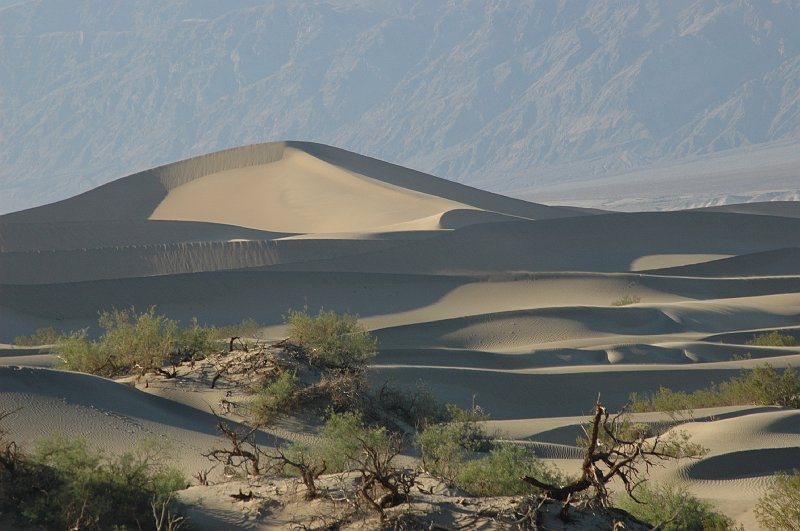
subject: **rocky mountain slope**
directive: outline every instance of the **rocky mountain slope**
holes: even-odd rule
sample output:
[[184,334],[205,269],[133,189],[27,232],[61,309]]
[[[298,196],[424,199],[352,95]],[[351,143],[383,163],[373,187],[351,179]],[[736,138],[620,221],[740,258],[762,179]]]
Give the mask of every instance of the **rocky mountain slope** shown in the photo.
[[792,0],[766,2],[686,0],[670,2],[596,0],[589,3],[504,0],[454,2],[330,0],[295,2],[240,0],[233,2],[87,0],[65,3],[54,0],[4,0],[0,8],[0,213],[67,197],[132,172],[218,149],[285,138],[324,142],[465,183],[503,192],[606,175],[759,144],[800,141],[800,6]]

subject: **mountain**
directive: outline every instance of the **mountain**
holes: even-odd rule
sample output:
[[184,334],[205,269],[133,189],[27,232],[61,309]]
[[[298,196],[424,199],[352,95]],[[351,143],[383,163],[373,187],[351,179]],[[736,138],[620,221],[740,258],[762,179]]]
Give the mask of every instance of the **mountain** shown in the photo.
[[[322,142],[421,170],[447,179],[501,192],[522,192],[535,199],[539,187],[581,181],[741,150],[776,145],[795,147],[800,141],[800,6],[793,0],[767,2],[684,0],[670,2],[598,0],[587,3],[502,0],[456,2],[328,0],[256,2],[84,0],[66,3],[53,0],[0,1],[0,212],[8,212],[64,198],[131,173],[218,149],[290,138]],[[746,200],[754,192],[796,192],[800,161],[789,176],[759,173],[758,182],[736,192]],[[707,205],[728,193],[723,180],[702,202]]]

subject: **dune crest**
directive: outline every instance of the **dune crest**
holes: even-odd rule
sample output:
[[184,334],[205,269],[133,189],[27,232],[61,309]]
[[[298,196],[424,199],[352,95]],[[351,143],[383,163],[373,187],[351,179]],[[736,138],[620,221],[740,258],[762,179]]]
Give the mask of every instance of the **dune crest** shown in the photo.
[[328,163],[295,148],[286,147],[281,159],[268,164],[229,170],[210,174],[172,189],[150,215],[150,219],[213,222],[279,232],[306,233],[346,232],[370,232],[376,228],[404,223],[468,206],[463,204],[406,188],[402,188]]

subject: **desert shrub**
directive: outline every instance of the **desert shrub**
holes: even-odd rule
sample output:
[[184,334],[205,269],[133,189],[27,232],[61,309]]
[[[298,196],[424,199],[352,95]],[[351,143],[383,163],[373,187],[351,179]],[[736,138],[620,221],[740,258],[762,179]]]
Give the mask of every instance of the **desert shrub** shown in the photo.
[[758,367],[738,378],[734,378],[719,385],[719,392],[728,402],[737,403],[751,403],[759,405],[775,405],[796,408],[800,407],[800,377],[795,368],[790,367],[781,372],[768,365],[762,367]]
[[175,375],[159,369],[169,362],[176,364],[180,361],[201,358],[215,350],[217,346],[212,339],[212,329],[200,326],[195,318],[188,327],[180,331],[177,322],[155,312],[155,307],[151,307],[145,312],[139,314],[133,307],[123,310],[101,311],[98,321],[104,332],[97,341],[88,339],[88,329],[76,331],[58,338],[53,349],[61,368],[109,377],[121,376],[135,372],[158,372],[171,376]]
[[52,327],[37,328],[31,336],[17,336],[14,341],[17,346],[31,346],[50,345],[55,344],[61,335]]
[[458,468],[455,485],[476,496],[509,496],[536,493],[537,489],[521,480],[524,475],[539,477],[550,483],[561,484],[565,481],[560,473],[537,458],[532,450],[528,447],[519,444],[497,444],[490,452],[488,456],[467,460]]
[[295,475],[300,477],[306,487],[306,499],[314,499],[317,495],[316,481],[320,475],[327,471],[327,464],[320,452],[316,451],[311,447],[301,443],[294,443],[285,449],[276,446],[275,452],[272,456],[273,468],[285,475]]
[[361,448],[360,439],[364,437],[367,430],[361,414],[354,412],[345,412],[341,413],[331,413],[328,418],[320,433],[321,442],[318,447],[319,455],[327,464],[329,472],[340,472],[352,469],[354,464],[353,456],[357,455]]
[[265,326],[252,319],[243,319],[240,323],[231,325],[208,327],[210,340],[218,340],[227,339],[233,337],[243,337],[248,338],[257,337],[260,331]]
[[199,325],[197,319],[193,318],[189,326],[179,331],[175,344],[173,348],[175,354],[182,359],[189,360],[195,360],[202,359],[216,350],[218,346],[214,340],[214,328]]
[[298,385],[298,379],[295,374],[285,371],[272,381],[258,386],[255,390],[256,396],[251,406],[251,410],[254,421],[260,425],[270,424],[282,414],[287,414],[296,402],[296,396]]
[[685,490],[677,486],[669,484],[652,485],[646,484],[638,488],[635,495],[639,502],[627,496],[619,503],[619,507],[627,511],[637,518],[654,526],[661,524],[658,528],[667,531],[722,531],[736,529],[733,521],[726,516],[714,510],[711,504],[695,497]]
[[794,470],[792,474],[779,473],[775,476],[773,485],[759,501],[755,509],[756,518],[764,528],[785,531],[800,531],[800,471]]
[[156,307],[152,306],[146,312],[138,314],[134,308],[120,310],[104,311],[100,313],[99,324],[105,330],[101,340],[102,347],[112,358],[119,374],[126,374],[137,368],[144,372],[150,369],[163,366],[175,349],[178,337],[178,323],[154,312]]
[[162,455],[163,447],[152,446],[111,459],[92,449],[83,441],[58,438],[43,440],[31,456],[19,458],[10,485],[4,486],[4,512],[11,515],[18,525],[40,529],[107,529],[123,527],[154,529],[153,506],[166,506],[173,515],[180,510],[171,500],[171,494],[187,485],[178,470],[166,466]]
[[354,370],[337,370],[327,372],[322,375],[318,387],[326,405],[336,412],[355,411],[364,411],[368,401],[368,384],[364,371]]
[[657,392],[643,397],[635,393],[630,396],[630,410],[635,412],[656,411],[676,412],[681,411],[689,412],[697,408],[737,405],[774,405],[796,408],[800,407],[800,377],[794,368],[790,367],[781,372],[768,365],[748,371],[743,371],[741,376],[732,378],[719,384],[712,384],[707,388],[688,393],[662,387]]
[[357,491],[361,500],[367,502],[368,506],[384,516],[384,508],[394,506],[406,500],[411,489],[415,485],[416,473],[395,465],[395,459],[404,447],[403,437],[382,426],[367,426],[360,414],[349,412],[331,414],[321,432],[322,441],[318,449],[320,457],[332,471],[356,470],[361,474]]
[[616,300],[611,303],[612,306],[624,306],[634,304],[641,302],[641,297],[637,295],[627,294],[622,297]]
[[57,367],[64,369],[106,376],[113,376],[119,373],[110,354],[103,347],[100,343],[87,339],[88,330],[84,329],[60,337],[57,341],[53,350],[58,361]]
[[292,343],[302,348],[312,363],[321,367],[340,369],[349,369],[360,368],[377,355],[377,341],[358,321],[356,316],[345,314],[339,314],[333,311],[320,310],[316,316],[310,315],[305,309],[301,311],[290,311],[287,320],[289,327],[289,337]]
[[447,409],[450,420],[446,422],[429,425],[417,434],[415,443],[420,452],[424,468],[430,473],[439,476],[452,484],[456,484],[456,478],[465,460],[475,452],[491,450],[491,441],[480,423],[488,418],[480,409],[463,410],[453,405],[448,404]]
[[771,346],[776,347],[793,346],[797,345],[797,341],[794,336],[787,334],[782,334],[777,331],[772,331],[772,332],[757,334],[751,339],[746,342],[747,345],[760,346]]
[[443,422],[449,420],[452,416],[445,404],[437,400],[435,396],[425,382],[420,381],[412,388],[403,388],[387,383],[380,389],[375,398],[375,403],[382,411],[396,416],[408,424],[421,428],[430,424]]

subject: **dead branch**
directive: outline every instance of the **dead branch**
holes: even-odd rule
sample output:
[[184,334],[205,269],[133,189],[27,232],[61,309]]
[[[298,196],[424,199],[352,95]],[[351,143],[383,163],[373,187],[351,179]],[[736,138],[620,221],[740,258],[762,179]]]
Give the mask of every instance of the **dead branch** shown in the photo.
[[628,494],[635,499],[633,492],[643,481],[650,468],[664,461],[683,458],[699,458],[706,451],[698,445],[689,443],[688,436],[677,434],[665,437],[660,434],[649,439],[644,431],[633,429],[622,411],[612,417],[598,399],[590,426],[587,431],[588,443],[583,456],[580,478],[567,485],[561,486],[549,484],[531,476],[522,477],[523,481],[540,489],[546,496],[566,503],[574,495],[590,489],[594,490],[593,500],[603,506],[607,506],[609,498],[607,485],[613,478],[620,478]]

